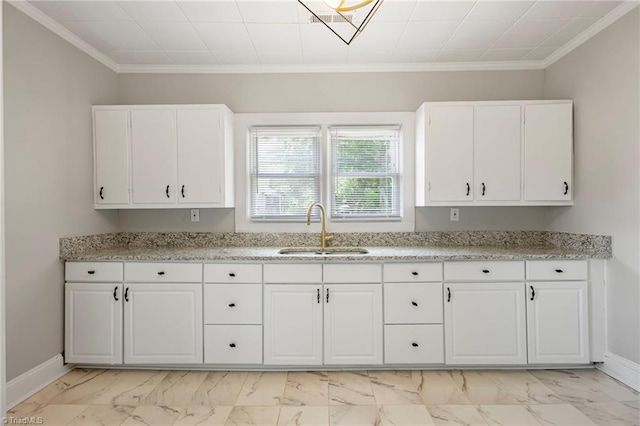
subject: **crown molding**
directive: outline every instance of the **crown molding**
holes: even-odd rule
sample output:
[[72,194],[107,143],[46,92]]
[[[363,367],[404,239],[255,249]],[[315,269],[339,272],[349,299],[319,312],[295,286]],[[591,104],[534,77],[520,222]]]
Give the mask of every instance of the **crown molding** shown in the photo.
[[544,60],[544,68],[548,67],[559,60],[609,26],[635,8],[640,4],[637,0],[626,0],[626,1],[599,20],[594,24],[557,50]]
[[415,72],[438,71],[488,71],[511,70],[531,70],[544,69],[544,61],[514,61],[512,62],[451,62],[418,64],[412,63],[390,64],[348,64],[326,65],[252,65],[230,66],[190,66],[168,65],[122,65],[118,67],[120,73],[153,73],[157,74],[168,73],[202,73],[223,74],[236,73],[240,74],[259,73],[354,73],[377,72]]
[[118,64],[101,52],[80,38],[72,32],[39,9],[29,3],[25,0],[10,0],[7,2],[54,33],[91,57],[95,59],[115,72],[119,72],[119,68]]

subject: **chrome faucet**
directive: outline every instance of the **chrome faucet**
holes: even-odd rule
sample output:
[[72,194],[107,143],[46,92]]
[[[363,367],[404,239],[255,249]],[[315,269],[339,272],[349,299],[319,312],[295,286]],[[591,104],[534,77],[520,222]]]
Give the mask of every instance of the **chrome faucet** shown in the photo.
[[327,246],[327,241],[330,241],[334,239],[334,235],[327,235],[326,228],[326,212],[324,207],[318,202],[313,202],[309,207],[307,213],[307,225],[310,225],[311,221],[311,213],[314,207],[316,206],[320,209],[321,213],[321,222],[322,226],[321,231],[321,249],[322,251],[326,250]]

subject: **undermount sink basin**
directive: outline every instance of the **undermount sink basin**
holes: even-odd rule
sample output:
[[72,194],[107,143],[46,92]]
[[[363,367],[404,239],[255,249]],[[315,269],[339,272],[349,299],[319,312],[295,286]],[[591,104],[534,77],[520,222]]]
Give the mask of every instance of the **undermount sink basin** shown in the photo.
[[285,248],[278,251],[278,254],[285,255],[315,254],[318,255],[330,255],[334,254],[343,255],[361,255],[370,253],[367,249],[357,247],[334,247],[330,248],[326,248],[324,251],[318,248]]

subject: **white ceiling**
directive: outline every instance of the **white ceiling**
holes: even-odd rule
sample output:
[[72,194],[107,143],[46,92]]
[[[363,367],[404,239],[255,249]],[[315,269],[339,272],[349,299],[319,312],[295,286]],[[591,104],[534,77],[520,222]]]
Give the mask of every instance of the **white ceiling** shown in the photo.
[[614,0],[579,1],[536,0],[472,1],[385,0],[365,30],[348,47],[323,25],[309,23],[309,12],[295,0],[228,0],[80,1],[46,0],[23,3],[22,11],[32,5],[64,27],[57,32],[68,30],[113,61],[115,68],[190,68],[227,69],[242,67],[257,69],[273,66],[291,66],[300,69],[322,66],[344,67],[368,64],[388,67],[449,63],[482,64],[491,63],[541,63],[590,28],[603,27],[603,22],[629,5]]

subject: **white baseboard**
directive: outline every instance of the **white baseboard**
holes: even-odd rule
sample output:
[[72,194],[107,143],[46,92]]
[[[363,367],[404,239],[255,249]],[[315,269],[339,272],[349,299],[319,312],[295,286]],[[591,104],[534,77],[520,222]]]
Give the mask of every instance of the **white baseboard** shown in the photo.
[[640,365],[632,361],[607,351],[604,355],[604,362],[601,364],[597,364],[597,368],[617,380],[629,386],[637,391],[640,391]]
[[8,382],[6,387],[7,405],[7,410],[12,408],[29,397],[71,370],[74,367],[64,365],[64,361],[62,355],[57,355]]

